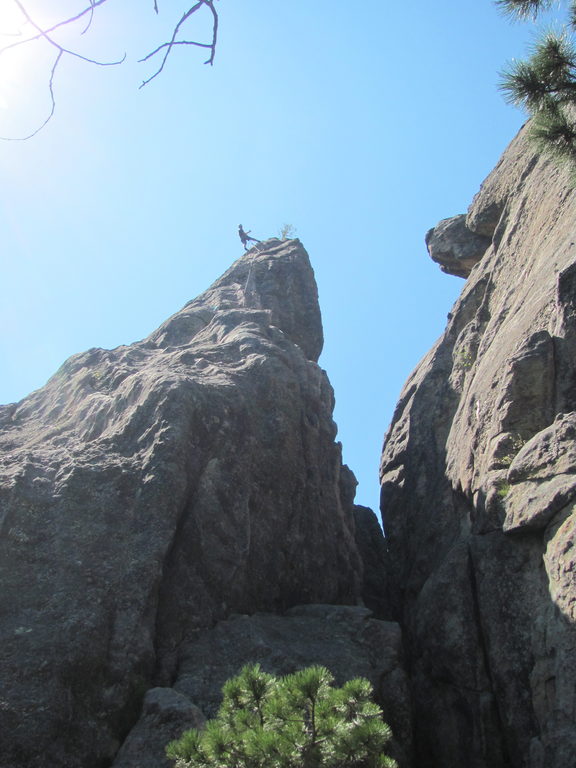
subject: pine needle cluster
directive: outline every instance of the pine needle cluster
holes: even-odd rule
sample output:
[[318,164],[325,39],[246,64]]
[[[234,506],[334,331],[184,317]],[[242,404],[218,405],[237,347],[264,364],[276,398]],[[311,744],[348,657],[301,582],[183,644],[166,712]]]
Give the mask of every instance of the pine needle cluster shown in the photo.
[[391,738],[390,727],[383,721],[381,708],[373,702],[371,685],[366,679],[358,678],[345,683],[341,688],[333,687],[333,676],[325,667],[314,666],[281,678],[266,673],[257,664],[244,667],[238,676],[229,680],[223,688],[223,701],[216,718],[207,722],[203,730],[189,730],[180,739],[170,743],[166,751],[169,758],[175,761],[175,768],[304,768],[396,768],[396,764],[384,751]]
[[[570,164],[572,171],[576,174],[576,49],[573,36],[576,32],[576,0],[570,0],[568,22],[560,32],[546,32],[534,45],[528,60],[512,61],[503,72],[500,87],[509,102],[525,108],[532,116],[530,136],[542,150]],[[554,4],[552,0],[498,0],[497,4],[509,15],[518,18],[536,18],[540,12],[547,10]]]

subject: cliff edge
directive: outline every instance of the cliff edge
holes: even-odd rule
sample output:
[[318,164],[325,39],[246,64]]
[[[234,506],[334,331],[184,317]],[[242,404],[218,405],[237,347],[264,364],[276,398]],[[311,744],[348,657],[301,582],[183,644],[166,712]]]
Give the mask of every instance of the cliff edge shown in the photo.
[[416,765],[420,768],[567,768],[576,755],[576,672],[573,661],[576,648],[576,449],[576,196],[565,170],[536,155],[522,130],[475,197],[467,215],[446,220],[427,235],[427,244],[445,270],[468,278],[444,334],[407,381],[386,437],[381,463],[382,513],[388,544],[389,597],[404,630],[415,701]]

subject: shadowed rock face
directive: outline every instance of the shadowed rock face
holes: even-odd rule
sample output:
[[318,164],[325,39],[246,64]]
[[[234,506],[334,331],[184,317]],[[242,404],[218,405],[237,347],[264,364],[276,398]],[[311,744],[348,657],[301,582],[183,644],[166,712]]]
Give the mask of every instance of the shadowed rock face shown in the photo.
[[573,764],[576,747],[576,667],[576,564],[575,529],[576,469],[574,442],[576,435],[576,196],[565,171],[537,157],[520,133],[472,203],[465,227],[492,242],[474,268],[450,316],[446,332],[407,381],[386,439],[381,463],[382,511],[389,549],[387,572],[395,614],[404,626],[415,699],[417,768],[562,768]]
[[[333,393],[325,373],[315,364],[323,343],[315,280],[306,253],[298,241],[268,241],[260,253],[254,249],[234,264],[222,278],[141,342],[109,351],[96,348],[68,360],[46,386],[17,404],[0,407],[0,608],[0,753],[3,768],[107,766],[138,715],[144,692],[153,685],[169,687],[178,675],[179,649],[197,631],[234,612],[279,611],[298,603],[355,603],[359,597],[363,571],[355,542],[352,501],[340,493],[341,456],[332,415]],[[159,703],[146,705],[153,720]]]
[[[129,735],[112,768],[147,768],[146,755],[150,759],[149,768],[168,768],[172,764],[164,757],[164,745],[171,739],[165,735],[163,743],[158,744],[158,731],[161,725],[174,722],[182,730],[181,711],[187,718],[191,700],[198,704],[207,717],[214,717],[220,704],[222,687],[227,680],[234,676],[248,663],[259,663],[264,671],[281,677],[313,664],[327,667],[334,674],[336,686],[359,675],[369,679],[395,737],[392,750],[401,768],[410,766],[411,740],[411,708],[408,682],[403,668],[401,634],[397,623],[375,620],[367,608],[352,606],[306,605],[290,609],[282,616],[260,613],[250,616],[236,615],[199,634],[181,647],[178,676],[172,689],[154,689],[147,694],[141,720]],[[192,719],[187,728],[195,726]]]

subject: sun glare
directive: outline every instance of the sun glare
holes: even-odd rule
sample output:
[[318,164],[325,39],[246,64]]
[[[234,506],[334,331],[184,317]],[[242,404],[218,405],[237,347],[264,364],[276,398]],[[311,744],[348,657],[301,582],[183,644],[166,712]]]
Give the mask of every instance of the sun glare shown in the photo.
[[[6,112],[27,99],[27,95],[33,87],[29,81],[33,70],[42,66],[45,59],[40,43],[25,44],[26,39],[34,36],[36,32],[27,20],[19,6],[14,0],[0,0],[0,109]],[[23,2],[23,7],[28,9],[28,5]],[[3,129],[0,125],[0,136]],[[44,19],[39,23],[45,23]]]
[[25,19],[21,11],[13,0],[0,0],[0,47],[2,47],[11,41],[17,38],[23,34],[25,23]]
[[[0,0],[0,50],[4,49],[22,39],[25,33],[26,21],[17,5],[11,0]],[[0,56],[0,109],[8,109],[12,94],[22,67],[22,56],[16,54],[17,49],[4,51]]]

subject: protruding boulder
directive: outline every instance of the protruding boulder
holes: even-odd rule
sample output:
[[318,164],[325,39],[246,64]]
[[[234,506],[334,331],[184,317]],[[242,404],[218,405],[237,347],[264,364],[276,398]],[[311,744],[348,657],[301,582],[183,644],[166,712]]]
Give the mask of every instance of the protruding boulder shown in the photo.
[[490,244],[490,238],[475,233],[469,229],[466,223],[466,216],[465,214],[442,220],[426,234],[425,240],[430,257],[438,264],[443,272],[459,277],[467,278],[475,265],[481,260]]

